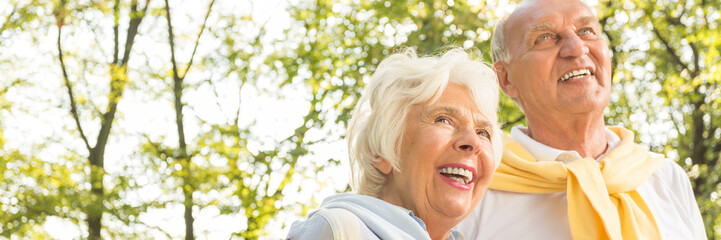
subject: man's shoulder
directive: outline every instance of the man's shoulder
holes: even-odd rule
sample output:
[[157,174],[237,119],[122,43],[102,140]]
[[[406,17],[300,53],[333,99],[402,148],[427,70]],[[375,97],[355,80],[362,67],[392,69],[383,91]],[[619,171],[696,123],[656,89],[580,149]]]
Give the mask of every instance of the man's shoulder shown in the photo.
[[645,199],[653,201],[659,200],[682,205],[687,205],[687,202],[693,200],[693,192],[688,174],[686,172],[679,164],[672,160],[665,157],[661,165],[637,190]]
[[656,221],[665,239],[705,239],[705,233],[701,216],[694,195],[689,176],[681,166],[671,159],[664,158],[662,165],[656,170],[652,176],[637,189],[638,192],[644,200],[653,214]]
[[661,166],[655,171],[653,175],[658,179],[668,184],[677,184],[689,182],[689,177],[685,170],[676,162],[668,158],[664,157]]

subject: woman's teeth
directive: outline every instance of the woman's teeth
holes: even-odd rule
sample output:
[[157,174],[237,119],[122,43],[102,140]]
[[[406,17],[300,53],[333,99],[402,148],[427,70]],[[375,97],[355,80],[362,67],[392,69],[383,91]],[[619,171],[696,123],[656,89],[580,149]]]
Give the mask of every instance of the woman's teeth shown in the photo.
[[438,169],[438,172],[447,177],[453,180],[463,184],[466,184],[470,183],[473,178],[473,173],[469,170],[463,168],[455,167],[446,167]]

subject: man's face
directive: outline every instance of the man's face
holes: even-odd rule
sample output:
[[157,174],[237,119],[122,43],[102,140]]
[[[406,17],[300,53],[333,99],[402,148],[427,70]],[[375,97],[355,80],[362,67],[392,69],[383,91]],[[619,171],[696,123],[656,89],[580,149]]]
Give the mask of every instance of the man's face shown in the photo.
[[516,98],[526,114],[530,118],[545,116],[551,114],[578,114],[601,113],[608,103],[609,99],[611,79],[611,66],[608,46],[602,35],[602,31],[597,19],[589,9],[581,2],[564,0],[547,0],[543,1],[529,1],[522,3],[513,15],[509,18],[504,31],[510,55],[509,63],[495,63],[499,70],[499,81],[504,92],[511,97]]

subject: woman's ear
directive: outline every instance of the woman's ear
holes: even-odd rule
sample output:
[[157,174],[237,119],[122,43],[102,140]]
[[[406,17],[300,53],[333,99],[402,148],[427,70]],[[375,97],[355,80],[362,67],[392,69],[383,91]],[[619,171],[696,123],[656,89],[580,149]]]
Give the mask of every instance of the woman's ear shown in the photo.
[[513,83],[509,80],[507,70],[502,61],[498,61],[494,63],[494,69],[498,78],[500,89],[507,95],[512,98],[517,98],[518,93],[517,89]]
[[392,167],[388,161],[381,157],[378,157],[375,162],[374,160],[372,163],[373,166],[384,174],[388,174],[392,171]]

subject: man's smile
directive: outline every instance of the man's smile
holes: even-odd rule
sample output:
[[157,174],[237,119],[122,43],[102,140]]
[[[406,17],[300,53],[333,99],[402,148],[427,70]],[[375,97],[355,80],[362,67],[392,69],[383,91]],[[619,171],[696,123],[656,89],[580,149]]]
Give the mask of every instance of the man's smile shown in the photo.
[[557,81],[559,82],[563,82],[573,79],[581,78],[586,76],[593,75],[590,69],[579,69],[577,70],[573,70],[568,72]]

